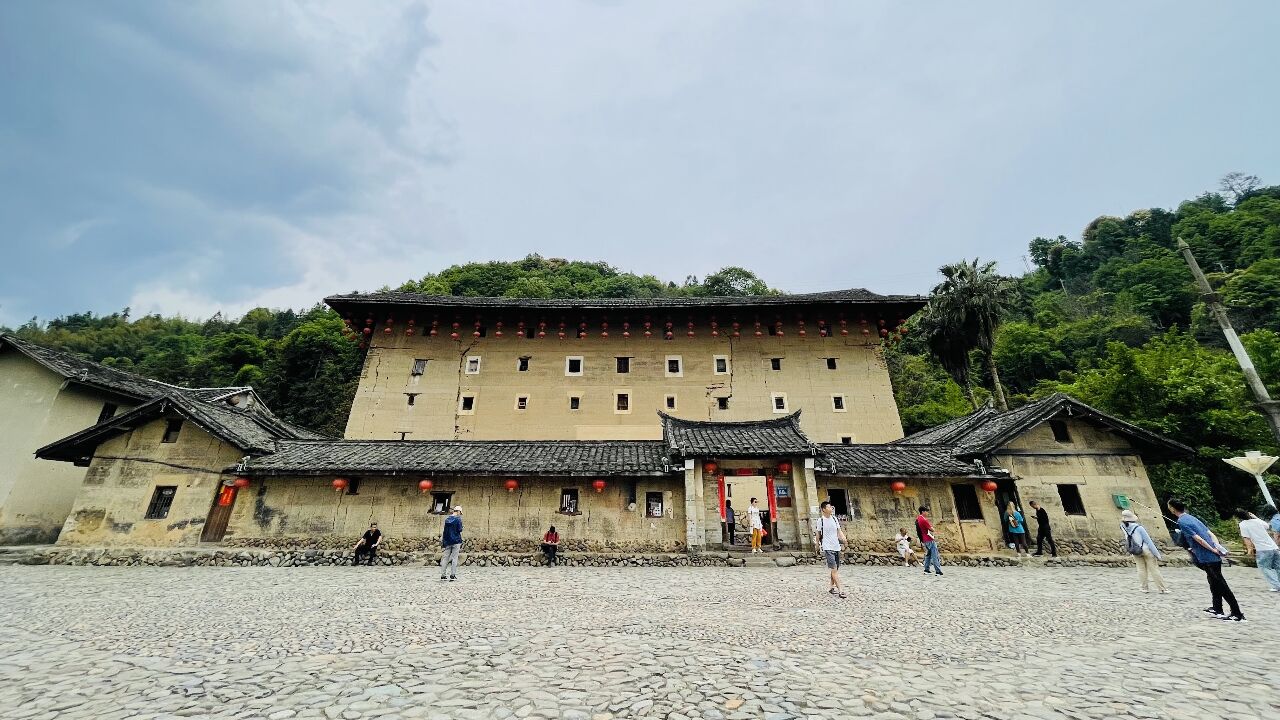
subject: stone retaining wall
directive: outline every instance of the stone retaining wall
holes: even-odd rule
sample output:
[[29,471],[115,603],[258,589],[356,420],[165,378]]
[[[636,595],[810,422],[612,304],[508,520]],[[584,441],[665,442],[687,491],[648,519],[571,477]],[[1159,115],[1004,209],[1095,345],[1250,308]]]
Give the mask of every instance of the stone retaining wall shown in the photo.
[[[349,565],[353,556],[346,550],[311,548],[271,549],[229,548],[169,549],[141,548],[94,548],[47,546],[43,547],[0,549],[0,564],[185,567],[190,566],[257,566],[292,567]],[[817,555],[799,552],[758,555],[714,551],[701,553],[561,553],[561,563],[571,567],[674,567],[703,566],[736,567],[774,564],[782,567],[820,564]],[[1110,567],[1132,566],[1132,559],[1126,555],[1074,555],[1040,560],[1001,554],[969,555],[943,554],[943,564],[952,566],[1011,567],[1030,565],[1057,567],[1091,566]],[[460,558],[461,565],[488,567],[540,566],[544,562],[540,552],[464,552]],[[439,561],[439,550],[416,552],[392,551],[379,553],[379,565],[433,565]],[[902,562],[896,554],[856,552],[845,552],[845,563],[852,565],[897,565]],[[1189,564],[1183,555],[1175,554],[1166,557],[1167,564],[1181,566]],[[1239,564],[1252,565],[1243,558],[1232,558]]]

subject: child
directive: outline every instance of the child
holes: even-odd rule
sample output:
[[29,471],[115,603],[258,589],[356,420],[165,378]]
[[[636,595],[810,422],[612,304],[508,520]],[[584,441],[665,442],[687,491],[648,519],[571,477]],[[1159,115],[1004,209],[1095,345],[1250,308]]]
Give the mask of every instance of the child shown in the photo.
[[916,563],[916,556],[913,549],[905,528],[900,528],[899,532],[895,539],[897,550],[900,555],[904,560],[904,566],[914,566]]

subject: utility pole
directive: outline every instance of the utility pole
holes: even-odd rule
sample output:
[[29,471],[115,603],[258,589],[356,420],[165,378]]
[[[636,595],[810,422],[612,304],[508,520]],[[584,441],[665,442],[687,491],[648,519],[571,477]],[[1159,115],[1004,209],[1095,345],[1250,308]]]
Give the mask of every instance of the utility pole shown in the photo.
[[1189,246],[1183,239],[1179,238],[1177,244],[1195,279],[1203,300],[1219,325],[1244,374],[1246,382],[1269,423],[1278,445],[1280,442],[1280,402],[1272,400],[1266,387],[1261,380],[1248,354],[1232,326],[1221,301],[1220,295],[1214,292],[1195,259]]

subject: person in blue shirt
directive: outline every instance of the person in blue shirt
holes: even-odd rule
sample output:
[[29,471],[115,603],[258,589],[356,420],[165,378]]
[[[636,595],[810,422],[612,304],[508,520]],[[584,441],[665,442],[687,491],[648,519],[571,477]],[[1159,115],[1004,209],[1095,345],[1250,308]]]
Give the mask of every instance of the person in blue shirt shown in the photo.
[[448,580],[453,581],[457,579],[456,575],[460,550],[462,543],[462,511],[460,507],[454,506],[449,517],[445,521],[442,536],[441,580],[446,580],[446,570],[448,569]]
[[1023,515],[1017,509],[1013,501],[1010,501],[1007,506],[1006,520],[1010,541],[1015,547],[1015,553],[1029,553],[1025,522]]
[[[1212,599],[1212,606],[1203,611],[1219,619],[1237,622],[1244,622],[1245,618],[1234,595],[1222,574],[1222,559],[1228,553],[1208,528],[1200,519],[1187,512],[1185,503],[1177,499],[1170,499],[1167,504],[1168,509],[1174,514],[1185,546],[1192,556],[1194,564],[1206,573]],[[1223,600],[1230,606],[1231,615],[1223,615]]]
[[1272,535],[1273,540],[1280,544],[1280,514],[1275,506],[1266,506],[1264,513],[1270,518],[1269,525],[1269,530]]

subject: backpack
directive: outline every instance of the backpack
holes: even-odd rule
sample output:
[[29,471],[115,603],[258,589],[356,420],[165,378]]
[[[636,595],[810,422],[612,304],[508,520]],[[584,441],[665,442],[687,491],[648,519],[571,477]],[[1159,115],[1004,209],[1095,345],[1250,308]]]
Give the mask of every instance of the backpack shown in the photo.
[[1137,539],[1137,543],[1135,547],[1136,531],[1141,527],[1135,523],[1131,528],[1124,529],[1127,537],[1126,548],[1128,553],[1135,556],[1139,556],[1143,554],[1144,548],[1144,543]]

